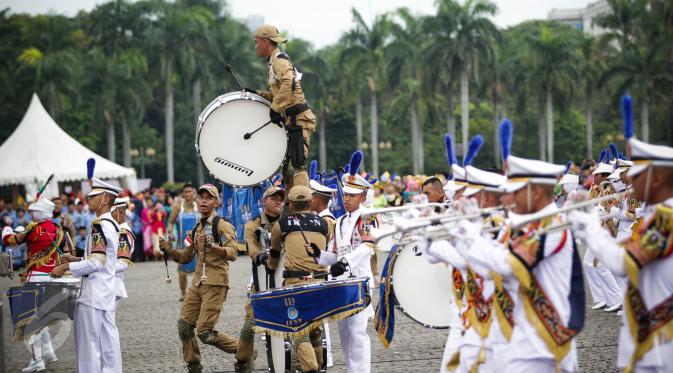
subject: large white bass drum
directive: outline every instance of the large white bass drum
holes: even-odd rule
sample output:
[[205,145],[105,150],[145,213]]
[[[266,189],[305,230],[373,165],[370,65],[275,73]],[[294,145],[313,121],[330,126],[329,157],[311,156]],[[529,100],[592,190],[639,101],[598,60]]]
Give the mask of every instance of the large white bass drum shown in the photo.
[[269,102],[262,97],[249,92],[231,92],[220,96],[207,105],[199,117],[195,140],[197,153],[212,176],[222,182],[234,186],[246,187],[256,185],[272,177],[281,166],[287,151],[287,133],[282,125],[269,123]]
[[405,237],[398,245],[402,247],[393,255],[398,255],[391,270],[392,285],[399,309],[407,316],[426,327],[435,328],[450,328],[450,318],[452,273],[448,266],[442,263],[432,264],[424,257],[416,242]]

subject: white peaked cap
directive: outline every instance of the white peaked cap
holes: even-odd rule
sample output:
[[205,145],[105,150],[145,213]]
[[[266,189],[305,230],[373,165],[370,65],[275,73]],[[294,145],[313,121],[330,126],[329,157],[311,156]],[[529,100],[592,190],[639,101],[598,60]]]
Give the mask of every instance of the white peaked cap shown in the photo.
[[629,139],[630,153],[630,157],[635,165],[629,169],[628,176],[634,176],[646,169],[648,165],[671,167],[673,167],[673,148],[668,146],[650,144],[639,140],[634,137]]
[[86,196],[94,196],[106,192],[116,196],[123,190],[120,188],[105,182],[95,177],[91,178],[92,184],[92,190]]

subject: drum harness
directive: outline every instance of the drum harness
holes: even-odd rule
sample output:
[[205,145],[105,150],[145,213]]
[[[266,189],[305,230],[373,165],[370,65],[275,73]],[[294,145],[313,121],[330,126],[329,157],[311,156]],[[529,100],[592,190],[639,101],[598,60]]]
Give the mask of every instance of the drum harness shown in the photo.
[[[302,128],[297,125],[297,116],[302,113],[310,109],[309,105],[306,101],[286,108],[285,113],[286,118],[290,118],[290,124],[288,128],[288,150],[291,161],[294,168],[300,168],[304,166],[306,161],[306,157],[304,153],[304,146],[309,145],[304,143]],[[302,74],[299,72],[294,64],[287,54],[283,52],[279,52],[275,57],[278,58],[287,60],[292,66],[294,74],[292,82],[292,91],[294,92],[297,86],[296,82],[301,80]],[[278,79],[271,68],[270,71],[274,79]]]
[[[307,280],[315,278],[327,278],[330,272],[323,272],[315,273],[304,271],[297,271],[283,270],[283,278],[298,278],[303,280]],[[317,247],[315,243],[311,243],[307,238],[301,225],[302,219],[293,214],[293,215],[287,217],[288,221],[291,219],[295,221],[297,225],[303,239],[306,245],[313,247]],[[306,248],[306,251],[309,256],[313,258],[314,261],[317,265],[318,261],[316,256]]]

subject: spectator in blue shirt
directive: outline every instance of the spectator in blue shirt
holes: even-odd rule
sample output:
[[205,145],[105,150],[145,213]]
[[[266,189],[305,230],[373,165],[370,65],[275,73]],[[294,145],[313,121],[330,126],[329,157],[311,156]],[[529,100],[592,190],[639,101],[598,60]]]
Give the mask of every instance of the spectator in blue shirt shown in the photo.
[[87,227],[81,225],[78,229],[78,233],[76,237],[75,247],[76,249],[76,255],[79,257],[83,257],[87,238]]

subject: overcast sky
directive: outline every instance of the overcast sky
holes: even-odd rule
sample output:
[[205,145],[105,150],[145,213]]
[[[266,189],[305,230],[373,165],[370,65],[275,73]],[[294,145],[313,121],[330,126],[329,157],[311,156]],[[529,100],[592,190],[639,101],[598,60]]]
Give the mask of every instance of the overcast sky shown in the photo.
[[[377,14],[403,6],[410,8],[415,14],[432,14],[435,10],[434,0],[329,0],[289,0],[281,1],[259,0],[227,0],[229,10],[234,17],[242,19],[252,15],[262,16],[265,22],[277,26],[283,34],[300,37],[313,42],[315,46],[320,47],[334,42],[352,25],[351,7],[355,7],[368,22]],[[529,19],[544,19],[552,8],[564,8],[583,7],[596,0],[494,0],[500,10],[495,18],[495,23],[502,27],[513,25]],[[97,4],[107,2],[103,0],[0,0],[0,10],[10,6],[12,12],[38,14],[53,12],[72,16],[80,10],[90,10]]]

